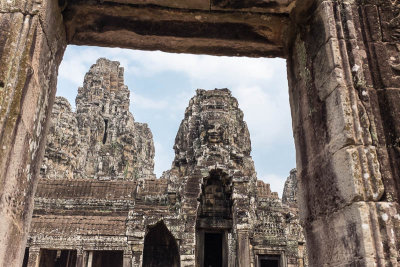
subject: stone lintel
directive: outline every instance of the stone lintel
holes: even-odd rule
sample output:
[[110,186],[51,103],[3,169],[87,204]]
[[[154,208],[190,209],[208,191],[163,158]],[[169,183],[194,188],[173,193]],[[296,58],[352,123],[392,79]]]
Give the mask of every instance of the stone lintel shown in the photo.
[[148,7],[119,3],[107,2],[100,4],[95,4],[83,2],[73,2],[68,4],[63,13],[69,44],[84,45],[91,45],[117,47],[147,50],[159,50],[167,52],[172,52],[229,56],[270,57],[285,57],[284,41],[289,20],[288,13],[266,13],[231,11],[226,12],[163,8],[159,7]]

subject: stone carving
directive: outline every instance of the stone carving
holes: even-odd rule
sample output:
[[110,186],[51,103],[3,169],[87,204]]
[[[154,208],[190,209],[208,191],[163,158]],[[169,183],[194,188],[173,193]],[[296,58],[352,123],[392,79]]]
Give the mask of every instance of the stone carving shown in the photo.
[[[215,266],[248,266],[261,264],[263,258],[274,256],[273,263],[277,264],[284,257],[298,267],[305,267],[304,239],[297,215],[297,208],[292,200],[295,196],[295,172],[291,172],[288,183],[291,187],[285,191],[285,199],[292,203],[285,205],[271,189],[269,185],[257,180],[254,164],[250,155],[251,150],[250,135],[237,101],[228,89],[203,90],[199,88],[187,107],[175,140],[175,158],[171,167],[159,180],[152,175],[154,153],[150,130],[142,124],[137,124],[129,112],[129,91],[123,83],[123,74],[118,62],[100,59],[90,69],[76,99],[77,111],[73,113],[66,99],[57,98],[53,111],[51,129],[48,140],[42,174],[35,200],[35,210],[28,244],[30,251],[41,253],[32,264],[44,261],[61,261],[66,257],[85,264],[112,261],[118,266]],[[123,168],[118,168],[121,164],[131,167],[126,175]],[[85,258],[92,258],[91,263],[85,262]]]
[[282,199],[283,204],[289,205],[289,206],[297,208],[298,207],[297,196],[297,173],[296,169],[292,169],[289,176],[286,181],[285,184],[283,192]]
[[85,76],[83,87],[79,88],[76,100],[76,112],[72,112],[68,101],[61,97],[57,97],[54,104],[52,122],[45,152],[44,163],[41,169],[41,173],[44,178],[59,179],[95,178],[100,177],[107,179],[122,179],[133,180],[139,177],[154,177],[153,171],[154,165],[154,147],[151,131],[146,124],[135,122],[133,117],[129,110],[129,89],[124,84],[123,68],[119,67],[119,63],[102,58],[99,58]]
[[[1,152],[0,163],[0,197],[0,266],[19,266],[22,260],[32,212],[34,195],[46,142],[45,138],[55,94],[58,67],[67,44],[92,45],[229,56],[280,57],[287,59],[294,138],[296,143],[299,192],[303,220],[310,246],[310,263],[314,266],[339,266],[397,265],[399,256],[399,188],[400,166],[399,141],[400,125],[399,119],[400,80],[395,71],[397,62],[390,60],[399,56],[389,23],[398,14],[392,9],[399,1],[385,0],[351,1],[290,0],[268,1],[242,1],[246,3],[283,3],[284,6],[272,4],[268,7],[230,8],[219,8],[206,1],[78,1],[20,1],[0,1],[0,133]],[[358,164],[366,159],[376,161],[384,185],[376,196],[363,193],[379,173],[368,170],[370,165]],[[368,117],[370,127],[358,126],[359,117]],[[235,247],[234,234],[228,234],[229,248]],[[363,109],[358,109],[357,94],[362,95]],[[139,254],[141,244],[133,244],[140,248],[134,252],[125,252],[126,256]],[[373,140],[354,138],[354,133],[360,136],[372,136]],[[168,198],[180,203],[178,196],[171,194]],[[239,233],[243,244],[250,240]],[[368,181],[364,181],[364,173],[369,175]],[[227,3],[237,1],[215,1]],[[157,188],[165,186],[160,182]]]

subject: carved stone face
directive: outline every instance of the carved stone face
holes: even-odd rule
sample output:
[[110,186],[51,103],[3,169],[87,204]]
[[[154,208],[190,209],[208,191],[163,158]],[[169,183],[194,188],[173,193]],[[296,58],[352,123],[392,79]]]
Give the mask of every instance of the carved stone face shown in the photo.
[[219,123],[211,121],[206,127],[207,127],[206,134],[206,140],[207,142],[212,144],[221,143],[222,141],[223,132],[223,128]]

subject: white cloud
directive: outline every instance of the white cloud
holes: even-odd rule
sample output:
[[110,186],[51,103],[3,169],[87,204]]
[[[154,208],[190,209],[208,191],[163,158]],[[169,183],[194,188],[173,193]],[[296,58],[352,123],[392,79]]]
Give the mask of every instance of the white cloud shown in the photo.
[[142,75],[153,75],[156,73],[166,71],[175,71],[185,73],[190,77],[194,79],[204,79],[205,76],[209,79],[217,79],[227,81],[232,78],[236,80],[240,79],[244,82],[247,80],[263,80],[271,78],[274,73],[273,63],[264,59],[241,58],[235,57],[220,57],[200,55],[180,54],[175,54],[160,52],[126,51],[128,57],[133,61],[143,66],[140,68],[128,68],[129,71],[138,72]]
[[59,79],[64,79],[69,81],[77,86],[81,86],[83,82],[84,75],[88,70],[91,65],[95,63],[98,58],[103,55],[97,49],[93,49],[85,48],[81,50],[74,50],[68,49],[68,54],[63,59],[59,68]]
[[152,110],[159,109],[166,109],[168,106],[168,102],[165,100],[157,100],[150,98],[148,98],[139,94],[135,93],[131,91],[131,96],[132,94],[131,101],[131,106],[132,104],[134,108],[147,109],[154,109]]
[[281,92],[270,92],[258,86],[254,86],[252,87],[239,87],[233,89],[233,94],[238,100],[239,106],[244,113],[244,118],[248,125],[251,135],[253,146],[270,145],[276,142],[280,139],[283,140],[289,138],[291,138],[292,132],[290,120],[290,111],[288,103],[288,96]]
[[155,166],[154,171],[158,178],[161,176],[162,172],[170,169],[171,167],[172,161],[170,158],[172,152],[168,152],[164,147],[162,143],[155,141],[154,140],[155,152]]
[[259,58],[221,57],[201,55],[181,54],[168,53],[157,51],[140,51],[115,48],[80,47],[70,46],[68,50],[68,57],[63,60],[60,70],[60,75],[79,84],[82,82],[84,73],[88,70],[85,66],[95,63],[96,59],[100,57],[106,57],[113,60],[118,60],[125,69],[126,73],[132,73],[143,76],[150,76],[167,71],[173,71],[183,73],[194,80],[204,80],[205,76],[209,83],[211,81],[238,85],[270,80],[276,73],[276,67],[284,68],[284,60]]

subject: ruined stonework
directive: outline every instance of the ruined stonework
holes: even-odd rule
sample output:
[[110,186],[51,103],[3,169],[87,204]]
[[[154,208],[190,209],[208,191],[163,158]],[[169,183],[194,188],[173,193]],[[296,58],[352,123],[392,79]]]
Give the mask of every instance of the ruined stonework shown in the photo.
[[296,153],[300,216],[306,235],[310,266],[395,266],[399,264],[400,252],[400,218],[399,214],[400,178],[400,148],[399,19],[399,0],[393,0],[183,0],[131,0],[77,1],[13,0],[0,2],[0,258],[0,266],[18,266],[22,261],[33,210],[34,194],[38,183],[57,82],[57,71],[67,44],[88,45],[227,56],[278,57],[287,59],[290,102]]
[[78,94],[76,98],[76,111],[73,112],[67,100],[61,97],[57,97],[53,108],[53,114],[48,137],[44,160],[41,170],[42,178],[57,179],[97,178],[134,180],[139,177],[144,178],[154,177],[153,171],[154,165],[154,147],[151,131],[146,124],[135,122],[133,116],[129,111],[129,89],[124,83],[124,69],[117,63],[100,57],[85,75],[83,86],[78,89]]
[[[39,183],[35,200],[35,208],[26,257],[27,266],[52,266],[49,262],[58,262],[67,266],[112,266],[107,263],[112,261],[114,266],[263,266],[300,267],[307,266],[304,251],[304,237],[299,223],[297,210],[282,203],[277,193],[271,192],[269,184],[258,181],[251,156],[250,136],[237,101],[228,89],[203,90],[199,89],[189,103],[175,140],[175,157],[170,170],[166,171],[160,179],[147,175],[153,171],[153,149],[150,130],[135,122],[128,111],[129,99],[127,87],[123,85],[121,69],[118,63],[100,58],[85,77],[84,85],[78,92],[76,113],[72,111],[67,101],[62,98],[56,98],[43,168],[43,176]],[[121,171],[111,172],[109,166],[119,166],[120,162],[130,166],[135,176],[121,176]],[[103,143],[105,134],[104,119],[108,119],[107,140]],[[120,149],[119,153],[113,154],[113,145]],[[290,198],[292,194],[287,191],[283,197]],[[114,124],[124,118],[125,124]],[[117,157],[126,152],[127,158]],[[103,170],[97,167],[103,162]]]
[[290,174],[285,183],[282,198],[282,203],[295,208],[297,209],[298,205],[297,196],[297,189],[298,185],[297,178],[297,170],[293,168],[290,172]]

